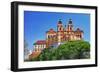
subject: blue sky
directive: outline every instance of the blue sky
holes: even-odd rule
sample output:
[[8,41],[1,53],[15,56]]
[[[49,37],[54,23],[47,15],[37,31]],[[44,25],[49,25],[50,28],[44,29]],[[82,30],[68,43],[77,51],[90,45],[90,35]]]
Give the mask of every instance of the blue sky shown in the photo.
[[29,49],[33,49],[33,43],[37,41],[38,40],[45,40],[46,36],[46,31],[47,31],[51,28],[53,28],[56,32],[57,28],[57,23],[59,19],[61,19],[63,23],[64,26],[67,25],[69,19],[71,18],[73,22],[74,29],[79,28],[83,30],[84,32],[84,40],[89,41],[90,41],[90,14],[76,13],[69,13],[53,12],[44,12],[28,11],[24,11],[24,37],[27,43],[28,43],[28,47]]

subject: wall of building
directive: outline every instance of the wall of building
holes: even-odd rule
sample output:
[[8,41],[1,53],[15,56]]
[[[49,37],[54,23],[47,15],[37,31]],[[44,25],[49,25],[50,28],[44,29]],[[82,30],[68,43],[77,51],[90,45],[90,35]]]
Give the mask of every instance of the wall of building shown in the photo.
[[45,47],[46,49],[46,44],[42,44],[38,45],[39,44],[35,45],[34,44],[35,51],[42,51]]
[[79,30],[82,28],[78,28],[75,30],[74,31],[73,27],[75,24],[74,25],[72,19],[68,19],[70,20],[66,23],[68,23],[66,26],[68,27],[63,27],[65,26],[61,23],[64,21],[60,20],[59,20],[57,24],[56,23],[57,27],[56,26],[57,30],[52,30],[55,28],[51,28],[50,31],[49,29],[47,33],[46,31],[46,35],[47,47],[48,47],[55,44],[56,43],[59,45],[64,42],[67,41],[81,40],[84,38],[83,35],[84,30]]

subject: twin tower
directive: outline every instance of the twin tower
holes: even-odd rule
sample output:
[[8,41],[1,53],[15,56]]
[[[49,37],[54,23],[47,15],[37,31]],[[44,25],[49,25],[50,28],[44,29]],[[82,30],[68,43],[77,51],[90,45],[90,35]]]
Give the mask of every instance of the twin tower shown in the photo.
[[50,30],[46,32],[46,46],[48,47],[53,45],[58,44],[58,45],[64,42],[65,41],[69,41],[78,40],[82,40],[83,38],[83,31],[79,29],[81,28],[77,28],[75,31],[73,28],[73,24],[72,19],[69,19],[68,24],[67,22],[67,26],[63,27],[63,23],[62,23],[61,19],[60,19],[57,24],[57,30],[56,31],[52,29],[50,29]]

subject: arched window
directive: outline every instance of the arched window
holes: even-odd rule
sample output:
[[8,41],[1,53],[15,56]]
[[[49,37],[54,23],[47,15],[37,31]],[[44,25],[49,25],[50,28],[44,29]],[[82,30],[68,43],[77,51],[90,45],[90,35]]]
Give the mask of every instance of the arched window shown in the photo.
[[48,36],[48,40],[50,38],[49,34]]
[[61,28],[60,26],[59,30],[63,29]]
[[70,29],[71,30],[72,30],[71,26]]
[[80,39],[82,37],[80,34]]

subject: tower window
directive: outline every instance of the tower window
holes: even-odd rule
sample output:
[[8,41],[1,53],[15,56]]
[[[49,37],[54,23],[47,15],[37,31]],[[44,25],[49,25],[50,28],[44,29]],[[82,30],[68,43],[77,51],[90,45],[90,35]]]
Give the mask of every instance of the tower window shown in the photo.
[[60,29],[61,31],[61,28]]
[[70,29],[71,30],[72,30],[71,26]]

